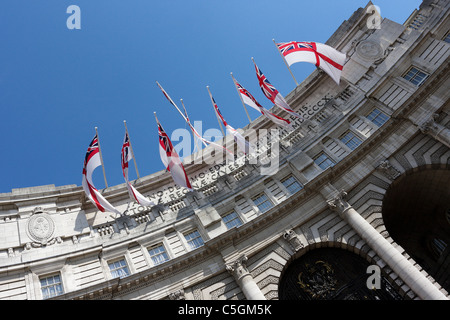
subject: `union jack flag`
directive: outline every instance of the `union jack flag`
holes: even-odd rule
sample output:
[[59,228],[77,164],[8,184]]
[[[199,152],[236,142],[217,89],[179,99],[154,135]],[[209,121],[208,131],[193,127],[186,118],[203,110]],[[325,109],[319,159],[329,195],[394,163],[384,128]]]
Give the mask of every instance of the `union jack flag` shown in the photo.
[[83,174],[85,174],[87,164],[92,157],[96,155],[99,151],[98,137],[97,134],[96,134],[89,145],[87,149],[87,151],[85,157],[83,169]]
[[[168,136],[162,127],[160,123],[158,123],[158,129],[159,139],[160,145],[165,152],[166,152],[167,156],[172,156],[172,152],[175,152],[176,155],[176,153],[170,140]],[[170,170],[169,166],[167,166],[167,170],[171,171]]]
[[286,126],[290,126],[290,121],[281,117],[278,116],[272,113],[267,110],[257,102],[257,101],[249,92],[238,83],[234,78],[233,76],[233,80],[235,84],[239,94],[240,94],[243,102],[244,103],[252,107],[257,110],[266,117],[270,119],[272,121],[279,125]]
[[292,42],[282,43],[278,43],[277,45],[281,53],[285,56],[293,52],[298,51],[314,51],[316,50],[316,46],[314,42],[300,42],[290,41]]
[[270,101],[274,102],[275,98],[279,92],[278,91],[269,81],[259,68],[258,68],[256,64],[254,63],[259,84],[261,89],[264,94]]
[[[243,95],[249,98],[255,105],[261,109],[264,109],[254,97],[241,85],[236,81],[235,82],[235,83],[237,87],[239,92]],[[262,112],[264,111],[262,110],[261,110]]]
[[290,114],[298,118],[302,118],[299,114],[292,110],[279,91],[269,82],[267,78],[262,72],[259,68],[253,60],[253,62],[255,67],[256,73],[260,87],[265,96],[273,103]]
[[124,173],[124,177],[125,175],[125,169],[128,169],[128,163],[131,158],[130,150],[130,145],[128,133],[126,133],[125,136],[122,148],[121,157],[121,161],[122,169]]
[[179,157],[168,136],[159,122],[157,118],[155,112],[155,118],[157,122],[158,127],[159,143],[159,150],[161,159],[168,172],[170,172],[175,183],[181,186],[188,188],[189,190],[193,190],[182,163]]
[[156,204],[150,201],[144,196],[136,190],[128,180],[128,167],[129,167],[128,163],[133,157],[131,153],[131,146],[128,134],[126,131],[121,153],[121,162],[123,173],[126,183],[129,194],[133,200],[142,205],[147,206],[152,206]]
[[300,42],[292,41],[285,43],[277,43],[276,45],[288,65],[298,62],[305,62],[312,63],[324,70],[338,85],[340,80],[341,72],[347,56],[344,53],[340,52],[332,47],[325,44],[314,42]]
[[220,111],[213,97],[211,95],[211,99],[213,103],[213,105],[215,109],[215,110],[222,121],[225,127],[229,126],[228,125],[226,121]]
[[89,145],[85,156],[82,175],[82,186],[84,191],[86,195],[93,204],[102,212],[109,211],[121,215],[121,213],[104,198],[94,186],[92,180],[92,175],[95,168],[101,165],[99,143],[98,139],[98,135],[96,134]]

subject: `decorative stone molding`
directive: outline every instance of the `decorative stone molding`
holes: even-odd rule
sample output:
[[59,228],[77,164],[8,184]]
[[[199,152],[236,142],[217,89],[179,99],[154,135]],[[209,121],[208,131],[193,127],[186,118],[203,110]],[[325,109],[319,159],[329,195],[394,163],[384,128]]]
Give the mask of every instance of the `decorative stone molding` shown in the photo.
[[450,129],[447,128],[437,122],[439,120],[440,116],[439,114],[435,113],[431,116],[431,117],[420,125],[419,124],[419,129],[420,129],[422,133],[427,134],[431,136],[445,145],[450,148]]
[[388,159],[385,160],[380,162],[379,166],[376,168],[381,172],[385,175],[385,176],[391,180],[395,180],[401,174],[395,167],[391,165]]
[[343,190],[341,190],[335,197],[329,200],[327,200],[327,203],[330,209],[336,212],[340,215],[342,215],[346,211],[351,208],[351,205],[346,201],[347,193]]
[[55,224],[53,220],[50,215],[45,212],[41,207],[37,207],[33,210],[32,214],[27,223],[27,228],[26,228],[29,238],[33,241],[30,246],[37,247],[55,244],[54,243],[58,240],[53,238],[55,228]]
[[283,234],[283,238],[287,241],[294,251],[296,252],[303,248],[304,248],[304,246],[300,240],[298,236],[294,230],[290,229],[291,230],[286,230]]
[[420,124],[419,128],[423,133],[428,134],[436,134],[439,130],[439,126],[437,122],[436,121],[438,120],[439,116],[439,114],[435,113],[432,116],[421,125]]
[[243,255],[236,260],[232,263],[226,265],[226,268],[229,273],[232,274],[236,281],[238,281],[243,277],[249,274],[249,272],[247,268],[247,263],[248,259],[247,256]]
[[169,294],[169,299],[172,300],[185,300],[185,294],[183,289],[181,289]]

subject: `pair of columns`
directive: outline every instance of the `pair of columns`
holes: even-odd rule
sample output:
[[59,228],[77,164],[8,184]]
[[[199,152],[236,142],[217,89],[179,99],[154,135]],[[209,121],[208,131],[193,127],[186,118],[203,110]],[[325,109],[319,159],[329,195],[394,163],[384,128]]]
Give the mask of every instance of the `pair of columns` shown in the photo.
[[[449,300],[446,296],[423,274],[405,257],[389,242],[346,201],[346,193],[342,190],[333,198],[327,201],[328,206],[339,214],[377,254],[421,299],[428,300]],[[227,269],[234,277],[248,300],[265,300],[265,298],[246,266],[247,256],[242,256],[232,264],[227,265]],[[429,119],[419,126],[419,129],[450,148],[450,130],[437,122],[439,115],[434,113]]]
[[[346,193],[342,190],[333,198],[327,201],[328,206],[339,214],[377,254],[422,300],[448,300],[446,296],[421,272],[387,240],[346,201]],[[232,274],[248,300],[266,300],[266,299],[247,268],[247,258],[244,254],[234,262],[226,266],[227,270]]]

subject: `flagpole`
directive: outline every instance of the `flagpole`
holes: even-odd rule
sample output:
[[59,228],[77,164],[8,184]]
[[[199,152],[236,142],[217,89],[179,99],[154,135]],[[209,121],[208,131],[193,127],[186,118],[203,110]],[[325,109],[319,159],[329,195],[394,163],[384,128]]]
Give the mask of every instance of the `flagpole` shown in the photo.
[[209,93],[211,100],[212,103],[214,108],[214,112],[216,115],[217,120],[221,129],[223,136],[224,140],[226,136],[226,134],[225,136],[224,130],[222,126],[222,124],[215,109],[214,104],[211,93],[209,89],[209,86],[206,86],[207,89]]
[[282,54],[277,45],[276,44],[275,40],[273,39],[272,39],[280,55],[283,59],[283,60],[287,67],[296,84],[297,87],[299,85],[292,72],[285,58]]
[[[169,101],[177,110],[183,118],[188,124],[190,127],[195,137],[195,135],[194,131],[193,126],[192,128],[189,120],[188,122],[187,116],[184,115],[183,114],[175,103],[168,95],[159,83],[157,80],[156,82],[158,86],[163,92],[163,93]],[[206,146],[207,146],[206,142],[202,140],[203,144]],[[186,115],[188,114],[187,113],[185,109]]]
[[251,123],[251,120],[249,115],[245,104],[237,87],[235,78],[233,76],[232,71],[230,74],[232,78],[239,97],[243,105],[246,112],[248,118]]
[[193,134],[194,142],[199,152],[201,150],[198,145],[197,139],[193,129],[190,124],[190,121],[188,122],[188,117],[186,109],[183,102],[183,99],[180,99],[182,105],[186,116],[186,121],[188,124]]
[[103,171],[104,179],[106,188],[108,188],[107,180],[106,178],[105,169],[103,161],[101,149],[100,145],[100,141],[97,129],[97,127],[95,127],[96,134],[97,136],[98,144],[100,159]]
[[128,135],[128,140],[130,145],[130,149],[132,154],[133,159],[136,171],[137,177],[140,178],[140,177],[137,166],[135,158],[134,153],[131,142],[131,140],[128,133],[126,122],[126,120],[123,121],[125,126],[127,137]]

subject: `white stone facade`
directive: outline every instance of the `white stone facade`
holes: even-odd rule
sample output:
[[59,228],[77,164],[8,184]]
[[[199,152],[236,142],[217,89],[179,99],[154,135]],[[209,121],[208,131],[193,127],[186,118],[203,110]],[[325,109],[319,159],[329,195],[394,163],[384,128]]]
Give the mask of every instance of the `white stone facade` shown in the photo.
[[[444,41],[450,31],[449,2],[444,0],[426,1],[403,25],[383,18],[380,29],[368,29],[366,8],[359,8],[326,42],[347,55],[340,86],[336,85],[325,73],[316,70],[286,97],[291,106],[308,120],[290,132],[281,130],[271,157],[279,159],[279,167],[273,175],[262,175],[260,163],[247,163],[241,158],[230,164],[187,164],[186,169],[196,191],[188,193],[173,184],[170,174],[161,171],[135,181],[135,188],[160,204],[149,209],[130,202],[124,183],[102,190],[104,196],[125,215],[119,217],[99,212],[85,197],[81,186],[46,186],[18,189],[0,196],[0,299],[19,299],[39,300],[44,298],[41,280],[59,274],[62,293],[50,299],[175,299],[198,300],[231,299],[278,299],[280,277],[291,261],[316,248],[335,247],[351,251],[381,268],[399,294],[406,299],[446,299],[450,295],[388,234],[382,216],[383,196],[394,181],[411,172],[431,167],[450,170],[449,42]],[[120,260],[126,263],[128,275],[122,278],[113,278],[109,264]],[[428,75],[418,86],[404,78],[412,66]],[[155,265],[149,250],[162,244],[168,259]],[[234,211],[243,224],[229,230],[222,218]],[[244,129],[271,129],[273,125],[261,116]],[[193,250],[185,236],[196,230],[204,243]],[[263,193],[273,206],[263,213],[254,202]],[[367,117],[376,109],[387,117],[380,127]],[[358,140],[353,150],[340,139],[349,132]],[[285,182],[291,176],[302,187],[294,193],[290,192]],[[334,165],[324,169],[320,168],[318,156],[325,154]]]

